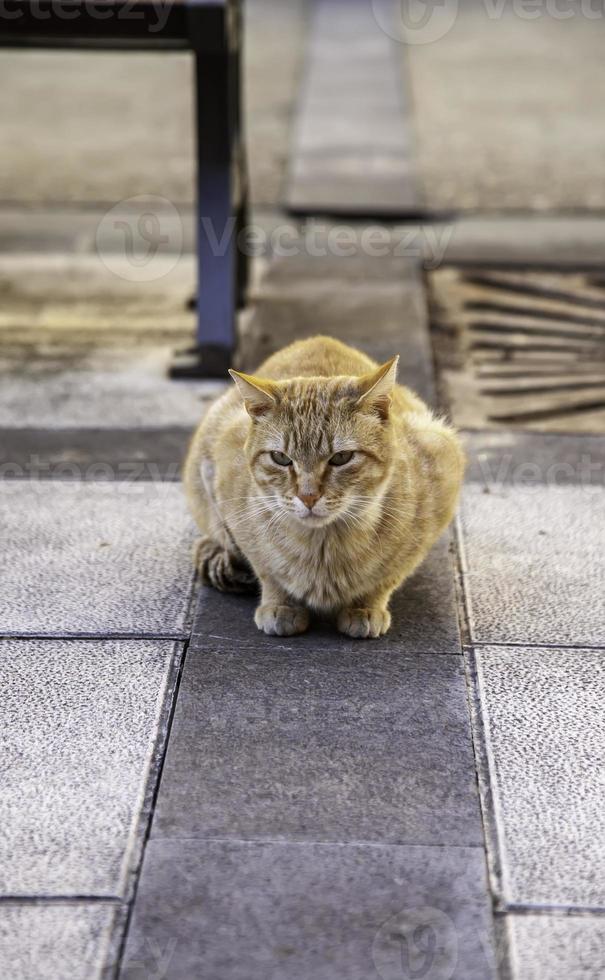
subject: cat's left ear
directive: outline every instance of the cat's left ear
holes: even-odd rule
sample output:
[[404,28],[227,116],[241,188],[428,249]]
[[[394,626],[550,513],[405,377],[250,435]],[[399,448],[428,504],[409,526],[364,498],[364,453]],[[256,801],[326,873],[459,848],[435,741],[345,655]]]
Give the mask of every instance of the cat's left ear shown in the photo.
[[253,418],[263,415],[277,404],[277,387],[274,382],[229,369],[229,373],[236,384],[243,399],[248,414]]
[[370,407],[384,420],[388,417],[391,395],[396,382],[399,355],[397,355],[381,366],[375,371],[360,378],[359,385],[361,389],[361,394],[356,404],[359,406]]

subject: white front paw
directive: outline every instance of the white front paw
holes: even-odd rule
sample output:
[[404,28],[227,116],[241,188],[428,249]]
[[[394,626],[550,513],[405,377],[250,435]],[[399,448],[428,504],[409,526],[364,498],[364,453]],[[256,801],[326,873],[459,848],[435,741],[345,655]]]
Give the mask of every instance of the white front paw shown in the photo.
[[389,610],[379,607],[368,607],[364,608],[344,608],[338,615],[337,626],[339,631],[354,638],[376,638],[386,633],[391,626],[391,616]]
[[255,622],[258,628],[269,635],[284,636],[289,636],[305,632],[309,624],[309,614],[306,608],[300,606],[274,605],[267,604],[258,606],[255,612]]

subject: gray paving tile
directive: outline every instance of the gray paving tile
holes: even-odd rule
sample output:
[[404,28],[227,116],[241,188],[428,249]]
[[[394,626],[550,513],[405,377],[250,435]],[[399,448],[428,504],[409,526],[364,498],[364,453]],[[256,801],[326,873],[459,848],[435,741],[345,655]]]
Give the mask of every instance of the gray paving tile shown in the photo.
[[225,606],[223,633],[195,637],[189,649],[152,829],[153,838],[173,837],[318,840],[479,845],[483,840],[479,818],[464,679],[459,656],[408,653],[396,648],[341,641],[335,634],[297,646],[290,641],[246,642],[232,629],[238,612]]
[[382,31],[371,7],[363,0],[348,3],[346,9],[335,0],[317,0],[314,9],[305,78],[302,88],[291,163],[287,204],[294,212],[365,214],[409,212],[419,207],[413,178],[410,142],[406,129],[407,115],[403,103],[404,79],[398,62],[400,51],[386,32]]
[[566,435],[559,433],[485,431],[462,434],[469,461],[466,474],[467,481],[481,483],[486,489],[538,487],[543,486],[577,486],[591,488],[605,485],[605,437],[582,434]]
[[508,932],[510,939],[510,956],[512,980],[599,980],[605,973],[605,916],[579,916],[523,915],[508,917]]
[[461,511],[465,557],[465,586],[469,603],[472,633],[475,643],[508,643],[600,646],[605,642],[605,491],[602,486],[482,486],[476,483],[465,486]]
[[191,427],[143,428],[97,428],[93,429],[71,428],[52,429],[42,428],[16,428],[0,429],[0,477],[10,479],[36,476],[44,478],[98,480],[103,478],[127,481],[156,479],[174,481],[180,479],[182,465],[191,436]]
[[106,976],[104,968],[112,940],[112,932],[120,913],[114,906],[101,904],[53,904],[30,905],[0,904],[0,975],[7,980],[100,980]]
[[[460,651],[460,638],[454,585],[450,535],[446,533],[434,547],[425,561],[412,577],[394,596],[391,607],[393,622],[388,634],[372,641],[368,649],[370,656],[379,651],[391,652],[395,657],[403,651],[410,653],[455,654]],[[258,600],[254,597],[222,594],[208,588],[201,588],[198,596],[193,625],[194,646],[202,650],[220,650],[234,646],[273,650],[278,649],[306,655],[318,651],[338,654],[359,652],[359,641],[340,636],[332,623],[314,620],[308,633],[292,638],[269,637],[258,631],[253,619],[254,609]]]
[[603,797],[605,790],[605,725],[602,706],[605,700],[605,651],[513,648],[478,648],[477,655],[478,686],[484,720],[501,870],[499,888],[505,903],[574,907],[605,906],[605,853],[602,846],[605,832]]
[[3,561],[0,570],[0,633],[30,635],[117,634],[129,633],[168,636],[186,635],[188,610],[193,579],[192,548],[194,533],[180,485],[161,483],[70,482],[25,480],[0,482],[0,522],[3,528]]
[[[314,845],[227,842],[153,841],[148,847],[122,972],[122,980],[140,980],[151,975],[152,950],[163,951],[164,980],[188,980],[200,976],[226,980],[350,980],[397,980],[422,976],[447,977],[451,980],[490,980],[495,976],[491,951],[491,924],[485,890],[483,854],[480,849]],[[423,940],[426,933],[430,934],[430,948]]]
[[164,738],[167,705],[174,681],[174,660],[179,651],[172,641],[144,641],[20,640],[6,639],[0,642],[3,683],[3,787],[0,801],[0,896],[65,896],[76,895],[125,896],[139,855],[146,794],[154,778],[156,742]]

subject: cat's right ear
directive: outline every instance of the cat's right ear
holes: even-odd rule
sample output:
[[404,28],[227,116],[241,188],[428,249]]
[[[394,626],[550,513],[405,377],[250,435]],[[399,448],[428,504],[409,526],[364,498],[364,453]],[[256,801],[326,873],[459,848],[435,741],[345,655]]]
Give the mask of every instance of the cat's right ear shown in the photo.
[[274,382],[249,375],[230,369],[229,373],[236,384],[242,397],[247,412],[253,419],[263,415],[277,404],[277,387]]

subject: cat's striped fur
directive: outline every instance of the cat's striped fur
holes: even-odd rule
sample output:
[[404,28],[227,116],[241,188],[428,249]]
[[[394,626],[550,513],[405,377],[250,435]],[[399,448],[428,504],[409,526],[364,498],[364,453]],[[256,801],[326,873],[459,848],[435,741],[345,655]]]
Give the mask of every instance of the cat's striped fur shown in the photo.
[[213,403],[194,436],[185,467],[185,485],[192,511],[203,534],[197,558],[204,579],[219,589],[241,591],[259,583],[262,597],[255,616],[258,627],[271,634],[288,635],[307,629],[310,609],[334,615],[339,629],[352,636],[379,636],[390,627],[389,601],[393,591],[413,572],[453,516],[464,469],[463,455],[457,436],[447,424],[436,418],[416,395],[395,383],[396,359],[380,367],[360,352],[325,336],[294,343],[268,359],[253,377],[232,372],[236,385]]

